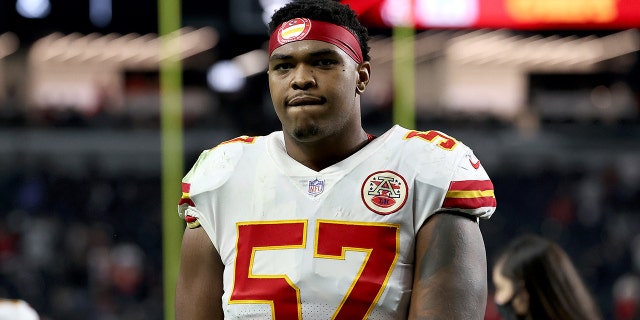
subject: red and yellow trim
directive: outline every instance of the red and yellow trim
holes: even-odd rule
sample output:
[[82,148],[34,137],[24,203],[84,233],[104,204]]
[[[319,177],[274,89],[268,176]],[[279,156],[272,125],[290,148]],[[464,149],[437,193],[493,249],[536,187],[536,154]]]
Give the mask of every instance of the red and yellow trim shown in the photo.
[[467,180],[463,181],[452,181],[446,194],[443,204],[443,208],[475,209],[485,207],[496,207],[497,202],[495,197],[493,183],[489,180]]
[[[190,197],[189,190],[190,192],[190,184],[182,182],[182,195],[179,201],[178,205],[179,207],[188,206],[194,207],[196,206]],[[200,227],[200,223],[196,217],[189,215],[185,214],[184,219],[188,227],[192,229]]]

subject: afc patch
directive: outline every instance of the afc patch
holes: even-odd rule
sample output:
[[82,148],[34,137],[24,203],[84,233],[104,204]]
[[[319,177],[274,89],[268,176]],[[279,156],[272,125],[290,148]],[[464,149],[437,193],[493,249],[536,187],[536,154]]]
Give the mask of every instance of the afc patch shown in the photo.
[[395,212],[401,209],[407,201],[408,195],[408,186],[405,179],[397,173],[392,171],[378,171],[368,176],[362,184],[361,195],[363,202],[367,208],[376,213],[382,215],[387,215]]

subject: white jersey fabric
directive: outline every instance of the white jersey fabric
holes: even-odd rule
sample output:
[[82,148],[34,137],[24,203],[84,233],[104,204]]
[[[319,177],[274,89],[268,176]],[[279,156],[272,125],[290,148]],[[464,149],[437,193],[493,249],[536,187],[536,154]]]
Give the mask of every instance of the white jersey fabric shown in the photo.
[[456,211],[480,218],[489,218],[495,210],[496,202],[491,181],[471,150],[459,141],[438,131],[415,131],[395,126],[345,160],[319,171],[309,169],[286,155],[282,131],[259,137],[240,137],[223,143],[212,149],[204,151],[183,181],[183,195],[179,207],[179,215],[189,221],[197,220],[207,233],[225,264],[223,306],[226,319],[403,319],[407,316],[413,278],[414,240],[420,228],[431,215],[441,211]]
[[26,301],[17,299],[0,299],[0,320],[39,320],[40,318],[37,312]]

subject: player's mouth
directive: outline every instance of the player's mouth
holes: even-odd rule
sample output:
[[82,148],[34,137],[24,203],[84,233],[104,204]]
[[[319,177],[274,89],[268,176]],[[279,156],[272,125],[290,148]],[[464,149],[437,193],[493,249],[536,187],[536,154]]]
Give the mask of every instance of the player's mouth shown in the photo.
[[287,100],[286,105],[289,107],[310,106],[313,105],[321,105],[325,103],[326,102],[324,98],[306,95],[302,96],[297,96]]

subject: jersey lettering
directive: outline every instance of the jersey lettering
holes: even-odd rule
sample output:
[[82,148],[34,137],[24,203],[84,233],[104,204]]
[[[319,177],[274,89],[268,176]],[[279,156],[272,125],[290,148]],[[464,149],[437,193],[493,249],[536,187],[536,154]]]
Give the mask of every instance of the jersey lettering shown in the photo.
[[453,150],[458,145],[457,140],[440,132],[432,130],[427,131],[423,132],[412,130],[405,135],[404,139],[408,139],[417,137],[430,142],[435,143],[441,148],[445,150]]
[[273,319],[302,319],[300,296],[299,290],[286,275],[275,275],[271,276],[259,275],[254,275],[252,266],[256,250],[276,250],[304,248],[306,244],[306,231],[307,225],[306,221],[278,221],[280,222],[237,224],[237,250],[234,285],[229,303],[266,303],[271,305]]
[[250,144],[254,142],[256,138],[257,137],[249,136],[241,136],[219,143],[221,144],[225,144],[238,142]]
[[345,259],[345,251],[361,251],[367,254],[359,273],[331,319],[366,319],[374,307],[382,293],[399,255],[399,225],[387,224],[357,224],[333,221],[319,221],[315,251],[318,258],[339,259]]
[[[399,236],[399,225],[379,223],[357,223],[341,221],[318,220],[316,227],[316,237],[314,241],[314,258],[345,260],[347,251],[357,251],[364,252],[366,256],[359,271],[331,319],[366,319],[380,298],[398,258],[400,245]],[[300,249],[306,247],[307,221],[293,221],[255,222],[238,224],[237,253],[234,277],[234,284],[229,303],[259,303],[271,305],[272,319],[302,319],[301,301],[299,288],[285,275],[255,275],[252,270],[253,260],[257,250],[273,250]]]

